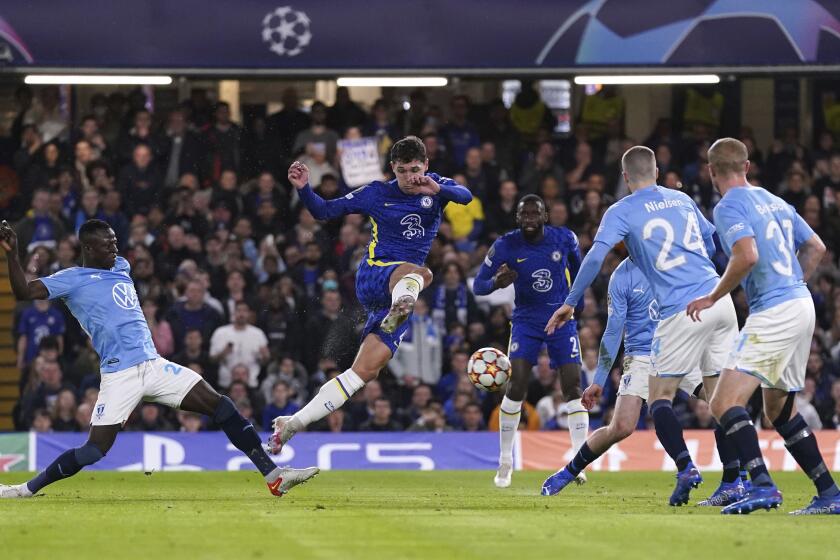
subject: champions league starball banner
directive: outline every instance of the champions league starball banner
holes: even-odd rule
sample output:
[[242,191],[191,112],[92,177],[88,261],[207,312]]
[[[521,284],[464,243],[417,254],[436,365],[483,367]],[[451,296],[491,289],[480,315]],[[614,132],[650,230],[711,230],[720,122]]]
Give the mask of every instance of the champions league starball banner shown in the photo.
[[505,0],[427,0],[421,1],[363,0],[247,0],[145,0],[141,2],[107,2],[100,0],[37,0],[0,3],[0,67],[177,69],[205,71],[230,69],[271,71],[434,69],[463,71],[564,69],[628,66],[811,66],[840,64],[840,0],[531,0],[522,3]]
[[[278,464],[299,467],[317,466],[324,470],[358,470],[384,469],[407,470],[494,470],[497,466],[499,450],[498,432],[464,433],[367,433],[335,434],[321,433],[303,433],[296,435],[275,459]],[[97,470],[155,472],[159,471],[250,470],[254,468],[248,458],[232,446],[222,432],[183,433],[178,432],[128,432],[119,434],[116,444],[101,461],[87,468]],[[83,444],[87,436],[81,433],[30,434],[0,434],[0,471],[45,469],[62,451]],[[654,431],[638,431],[613,447],[589,468],[595,472],[652,471],[673,472],[676,468],[657,440]],[[572,454],[567,431],[552,432],[519,432],[515,446],[514,463],[517,470],[556,470],[571,460]],[[710,430],[686,430],[685,440],[695,462],[702,471],[720,471],[721,467],[715,446],[714,433]],[[760,446],[769,468],[775,471],[793,471],[798,468],[793,458],[785,449],[784,442],[774,431],[761,431],[759,435]],[[815,432],[827,466],[834,471],[840,471],[840,431],[823,430]]]

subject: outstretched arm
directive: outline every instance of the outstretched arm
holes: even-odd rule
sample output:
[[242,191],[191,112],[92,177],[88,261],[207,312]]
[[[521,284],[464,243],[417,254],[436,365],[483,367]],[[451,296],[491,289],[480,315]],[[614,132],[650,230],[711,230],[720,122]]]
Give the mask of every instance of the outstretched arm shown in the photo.
[[25,275],[20,263],[17,248],[17,237],[12,227],[4,220],[0,226],[0,246],[2,246],[6,253],[8,267],[11,287],[16,298],[21,301],[26,301],[36,299],[47,299],[49,294],[47,288],[40,279],[37,279],[27,282]]
[[797,255],[798,260],[802,269],[804,280],[807,282],[814,272],[822,259],[826,251],[826,247],[818,235],[815,232],[805,243],[800,246]]
[[300,199],[316,220],[329,220],[347,214],[359,212],[358,201],[353,193],[334,200],[325,200],[314,191],[309,184],[309,171],[306,165],[296,161],[289,167],[288,179],[297,190]]
[[607,324],[600,342],[598,363],[593,383],[599,385],[604,386],[614,363],[620,347],[626,318],[627,304],[624,293],[618,288],[613,286],[612,280],[609,289],[608,312]]

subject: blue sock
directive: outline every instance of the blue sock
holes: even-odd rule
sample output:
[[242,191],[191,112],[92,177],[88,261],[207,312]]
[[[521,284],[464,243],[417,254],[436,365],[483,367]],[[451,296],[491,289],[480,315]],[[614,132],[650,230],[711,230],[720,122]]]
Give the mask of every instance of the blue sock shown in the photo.
[[723,430],[720,424],[716,423],[714,433],[719,456],[723,467],[722,481],[726,483],[732,483],[738,481],[740,474],[740,463],[737,450],[731,441],[726,438]]
[[37,475],[27,483],[27,487],[32,494],[36,493],[46,486],[64,478],[72,476],[78,472],[85,466],[96,462],[104,456],[102,452],[96,447],[90,444],[86,444],[82,447],[67,450],[60,455],[43,471]]
[[756,430],[745,408],[738,406],[731,408],[722,415],[720,422],[726,436],[737,448],[741,464],[749,471],[753,486],[773,486],[773,482],[767,470],[761,454]]
[[778,433],[784,438],[786,447],[802,469],[812,480],[815,485],[820,496],[824,497],[837,496],[840,492],[824,462],[814,435],[801,415],[799,414],[780,426],[775,426]]
[[651,403],[650,411],[654,421],[656,434],[664,449],[674,461],[679,471],[685,470],[691,462],[691,458],[683,437],[683,430],[673,410],[671,400],[661,399]]
[[231,399],[226,396],[222,396],[214,414],[213,419],[223,430],[231,442],[250,459],[262,474],[266,476],[276,469],[277,467],[262,447],[262,443],[254,426],[239,413]]
[[599,455],[596,455],[589,447],[587,443],[584,443],[579,450],[571,462],[567,465],[567,469],[572,475],[576,476],[585,469],[585,467],[597,459]]

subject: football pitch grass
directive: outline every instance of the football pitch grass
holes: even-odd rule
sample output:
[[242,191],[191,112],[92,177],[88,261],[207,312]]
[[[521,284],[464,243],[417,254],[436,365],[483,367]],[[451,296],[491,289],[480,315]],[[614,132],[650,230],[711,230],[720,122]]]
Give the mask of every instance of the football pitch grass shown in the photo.
[[[802,473],[775,473],[786,500],[781,510],[755,513],[748,516],[721,516],[718,508],[666,506],[675,479],[667,473],[589,473],[589,484],[569,487],[558,496],[548,498],[537,495],[546,472],[517,472],[509,489],[495,489],[490,471],[409,472],[405,471],[329,471],[279,499],[271,496],[257,473],[231,472],[175,472],[153,473],[86,472],[48,488],[34,500],[0,500],[0,559],[137,558],[159,560],[166,558],[387,559],[411,558],[426,559],[597,559],[762,558],[839,558],[840,517],[834,516],[792,517],[785,513],[810,501],[813,487]],[[692,504],[716,488],[719,473],[709,472],[704,485],[692,493]],[[15,483],[27,479],[24,473],[0,474],[0,483]]]

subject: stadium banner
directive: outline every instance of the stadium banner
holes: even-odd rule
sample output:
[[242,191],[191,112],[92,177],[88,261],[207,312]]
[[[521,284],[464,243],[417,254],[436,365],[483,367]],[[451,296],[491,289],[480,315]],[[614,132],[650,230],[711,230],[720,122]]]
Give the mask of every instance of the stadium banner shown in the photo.
[[373,137],[367,137],[358,139],[342,140],[338,141],[338,149],[340,153],[341,170],[345,183],[352,188],[360,187],[374,181],[383,180],[382,165],[378,150],[377,139]]
[[[588,468],[595,471],[675,471],[675,465],[662,447],[653,430],[636,431],[628,438],[614,446]],[[531,470],[554,470],[570,461],[573,457],[567,433],[551,432],[523,432],[521,436],[522,469]],[[700,471],[721,471],[722,467],[717,452],[713,430],[685,430],[684,435],[687,447]],[[778,471],[793,471],[798,468],[794,459],[786,450],[783,439],[774,431],[758,431],[759,443],[768,469]],[[815,431],[826,465],[833,471],[840,471],[840,431]]]
[[5,472],[26,471],[30,470],[29,454],[30,442],[30,433],[6,433],[0,435],[0,472]]
[[[279,464],[303,467],[316,465],[325,470],[378,469],[423,470],[491,470],[496,468],[499,450],[498,433],[422,433],[402,432],[380,433],[302,433],[297,435],[274,460]],[[253,468],[251,462],[228,441],[222,432],[183,433],[179,432],[127,432],[121,434],[105,458],[89,468],[96,470],[150,471],[248,470]],[[653,431],[640,431],[615,446],[590,467],[593,471],[674,471],[674,464],[663,450]],[[520,432],[514,463],[517,469],[536,470],[556,470],[572,458],[568,432]],[[81,445],[87,436],[81,433],[37,434],[32,464],[39,470],[44,468],[64,450]],[[721,470],[712,430],[688,430],[684,433],[688,448],[701,471]],[[774,432],[762,430],[759,434],[761,447],[770,470],[792,471],[798,469],[795,461],[785,449],[783,440]],[[27,470],[27,443],[29,434],[0,435],[0,465],[6,464],[10,470]],[[816,434],[827,465],[834,471],[840,471],[840,431],[821,431]]]
[[205,0],[145,0],[141,2],[103,2],[99,0],[55,0],[36,7],[31,1],[5,2],[0,7],[0,67],[74,68],[253,69],[278,73],[324,69],[350,70],[457,69],[461,71],[567,69],[627,66],[811,66],[840,64],[840,0],[698,0],[678,2],[655,0],[534,0],[524,3],[505,0],[426,0],[422,2],[383,0],[336,2],[329,0],[214,0],[210,10]]

